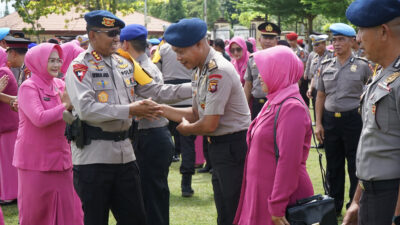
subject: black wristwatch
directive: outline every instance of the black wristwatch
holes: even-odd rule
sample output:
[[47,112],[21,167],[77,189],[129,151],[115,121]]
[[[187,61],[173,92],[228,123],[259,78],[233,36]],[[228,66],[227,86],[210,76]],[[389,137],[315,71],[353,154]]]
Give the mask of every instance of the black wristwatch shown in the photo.
[[400,216],[393,216],[392,221],[395,225],[400,225]]

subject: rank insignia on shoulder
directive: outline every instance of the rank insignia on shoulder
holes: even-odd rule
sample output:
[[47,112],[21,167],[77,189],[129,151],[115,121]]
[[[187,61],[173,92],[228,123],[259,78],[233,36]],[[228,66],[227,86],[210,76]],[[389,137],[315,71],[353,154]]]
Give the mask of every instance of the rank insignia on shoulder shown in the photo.
[[209,79],[213,79],[214,78],[218,79],[222,79],[222,75],[218,74],[211,74],[210,76],[209,74]]
[[211,71],[217,68],[218,68],[214,59],[211,59],[207,65],[208,69],[208,71]]
[[212,93],[215,93],[217,91],[218,85],[218,80],[210,80],[209,82],[208,91]]
[[100,61],[102,59],[100,55],[95,51],[93,50],[91,53],[94,58],[98,61]]
[[324,60],[320,63],[322,64],[325,64],[331,62],[332,60],[332,58],[329,58]]
[[78,79],[81,82],[83,79],[88,69],[89,68],[85,65],[81,64],[76,64],[74,65],[73,66],[73,71],[75,75]]
[[350,69],[352,72],[356,72],[357,68],[357,65],[353,64]]
[[400,67],[400,56],[399,56],[396,61],[393,65],[393,66],[395,69],[399,69]]
[[98,94],[98,98],[99,102],[104,103],[106,103],[108,101],[108,97],[109,97],[108,93],[104,91],[102,91]]
[[385,79],[385,83],[388,85],[393,82],[400,76],[400,72],[396,72],[390,75],[390,76]]

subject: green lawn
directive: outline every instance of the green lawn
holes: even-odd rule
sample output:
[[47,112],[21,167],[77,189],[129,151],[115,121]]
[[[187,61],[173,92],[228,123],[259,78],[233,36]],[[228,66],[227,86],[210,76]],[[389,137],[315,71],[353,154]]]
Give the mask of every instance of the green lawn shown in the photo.
[[[196,192],[192,198],[185,198],[181,197],[180,186],[179,162],[177,163],[173,163],[170,169],[169,183],[171,192],[170,225],[212,225],[216,224],[216,210],[214,205],[212,187],[210,174],[196,174],[193,178],[193,188]],[[307,166],[314,188],[315,193],[323,193],[320,171],[318,163],[318,156],[314,148],[312,149],[307,162]],[[3,206],[2,208],[4,215],[6,225],[18,225],[18,212],[16,204],[9,206]],[[115,225],[115,221],[110,212],[110,224]],[[346,190],[348,190],[348,179],[346,182]],[[346,201],[348,201],[348,196],[346,196]]]

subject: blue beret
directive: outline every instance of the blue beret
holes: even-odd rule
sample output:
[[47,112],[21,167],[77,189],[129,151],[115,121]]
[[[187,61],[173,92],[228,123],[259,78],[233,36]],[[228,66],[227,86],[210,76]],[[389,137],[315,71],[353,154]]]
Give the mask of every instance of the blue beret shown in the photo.
[[164,34],[164,38],[167,42],[173,46],[180,47],[187,47],[191,46],[195,44],[205,37],[207,32],[207,27],[206,23],[202,20],[198,18],[192,18],[190,19],[183,19],[176,23],[171,24],[167,29]]
[[119,27],[121,30],[124,26],[125,28],[125,23],[120,19],[114,15],[110,12],[105,10],[96,10],[88,13],[86,13],[84,17],[88,25],[89,25],[102,28],[110,28]]
[[400,16],[400,0],[356,0],[352,3],[351,3],[346,12],[346,16],[349,21],[355,25],[361,27],[372,27],[380,25],[392,20],[393,19]]
[[32,48],[33,47],[37,46],[37,44],[35,43],[32,43],[28,44],[28,49]]
[[149,43],[153,45],[158,45],[160,42],[160,40],[156,38],[153,38],[149,40]]
[[340,35],[351,37],[355,37],[356,35],[355,29],[350,26],[346,24],[342,23],[333,23],[329,28],[333,35],[333,36]]
[[128,40],[126,41],[133,40],[145,40],[147,37],[148,33],[147,29],[143,26],[138,24],[132,24],[127,26],[121,30],[120,39],[120,41]]
[[4,40],[2,39],[9,34],[10,30],[10,28],[0,28],[0,40]]

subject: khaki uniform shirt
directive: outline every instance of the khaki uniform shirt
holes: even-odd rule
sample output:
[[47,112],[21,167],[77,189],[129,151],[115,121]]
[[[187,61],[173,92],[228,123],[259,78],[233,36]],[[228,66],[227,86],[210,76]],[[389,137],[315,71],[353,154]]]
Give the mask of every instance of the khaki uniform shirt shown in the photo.
[[[159,52],[160,54],[160,59],[156,64],[159,69],[162,73],[164,82],[165,82],[178,79],[184,79],[191,80],[192,71],[184,67],[177,59],[176,53],[173,51],[171,45],[167,43],[165,43],[160,46]],[[192,105],[192,101],[193,100],[189,99],[175,104],[172,105]]]
[[[132,119],[129,118],[129,103],[133,102],[136,94],[146,97],[151,97],[156,101],[174,102],[191,97],[191,84],[178,86],[176,85],[165,86],[158,84],[153,81],[145,85],[136,85],[133,76],[134,68],[130,61],[116,54],[106,57],[98,55],[89,44],[88,49],[73,60],[67,72],[65,80],[67,89],[73,106],[74,106],[73,114],[78,116],[83,121],[92,126],[99,127],[104,131],[115,132],[125,131],[129,129]],[[99,163],[105,163],[114,164],[127,163],[135,160],[133,149],[130,140],[125,140],[116,142],[105,140],[92,140],[90,145],[87,145],[82,149],[77,148],[73,140],[71,145],[72,153],[72,160],[74,165],[79,165]]]
[[317,86],[319,76],[317,76],[321,65],[321,62],[327,59],[334,57],[334,53],[332,51],[326,50],[322,56],[319,56],[317,53],[313,52],[315,54],[310,55],[307,61],[307,65],[309,62],[309,67],[306,68],[306,71],[308,79],[310,80],[313,78],[315,79],[313,88],[316,88],[316,84]]
[[254,57],[251,55],[249,59],[247,64],[247,68],[245,73],[244,78],[247,81],[252,82],[252,88],[251,93],[254,98],[265,98],[267,93],[263,92],[259,78],[258,79],[259,72],[254,60]]
[[248,129],[250,122],[250,112],[244,92],[239,79],[239,76],[231,63],[224,58],[221,54],[217,54],[214,49],[211,48],[202,69],[198,68],[195,70],[193,84],[193,108],[197,110],[199,114],[199,119],[207,115],[220,115],[219,125],[213,133],[207,134],[210,136],[220,136]]
[[322,63],[320,75],[317,86],[317,90],[325,93],[326,97],[324,106],[327,111],[336,112],[344,112],[358,108],[360,103],[360,96],[362,95],[365,85],[372,73],[367,61],[363,59],[350,56],[348,60],[341,66],[337,58],[337,57],[326,60]]
[[357,151],[356,162],[357,175],[359,179],[370,181],[394,179],[400,179],[400,77],[400,56],[388,67],[376,75],[376,77],[367,88],[363,96],[361,110],[363,122],[363,126]]

